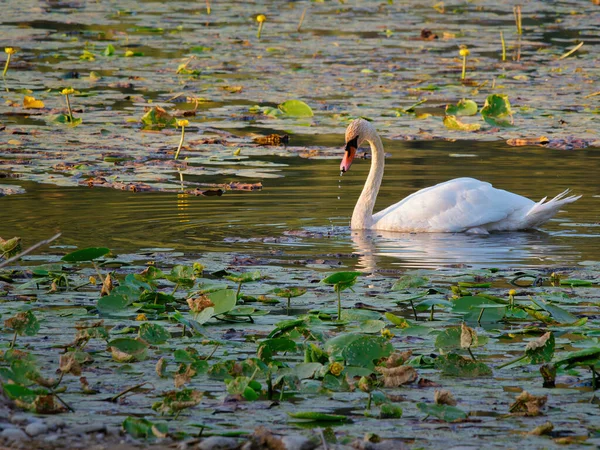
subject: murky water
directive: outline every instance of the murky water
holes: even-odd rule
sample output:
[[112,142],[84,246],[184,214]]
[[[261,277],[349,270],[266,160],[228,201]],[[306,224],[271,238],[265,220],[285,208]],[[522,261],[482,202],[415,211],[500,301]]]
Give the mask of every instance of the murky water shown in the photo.
[[332,260],[337,258],[352,266],[382,269],[463,264],[490,267],[575,265],[584,261],[600,259],[600,230],[597,208],[600,182],[590,175],[599,169],[600,154],[593,150],[573,152],[532,148],[514,149],[503,144],[469,142],[465,143],[385,141],[389,154],[383,186],[376,208],[380,209],[420,188],[455,177],[472,176],[537,200],[546,195],[552,196],[568,187],[585,196],[537,232],[498,233],[483,237],[452,234],[351,233],[348,227],[349,218],[367,173],[370,161],[358,160],[349,173],[339,178],[339,159],[307,159],[266,156],[260,160],[281,165],[274,173],[280,177],[263,180],[264,190],[248,192],[227,192],[221,197],[200,197],[171,193],[132,193],[99,188],[65,188],[46,184],[18,183],[28,190],[24,195],[3,197],[0,201],[4,217],[0,224],[0,236],[21,235],[27,245],[61,230],[61,243],[80,246],[107,245],[116,252],[136,251],[141,248],[171,248],[191,253],[229,251],[286,263],[299,259]]

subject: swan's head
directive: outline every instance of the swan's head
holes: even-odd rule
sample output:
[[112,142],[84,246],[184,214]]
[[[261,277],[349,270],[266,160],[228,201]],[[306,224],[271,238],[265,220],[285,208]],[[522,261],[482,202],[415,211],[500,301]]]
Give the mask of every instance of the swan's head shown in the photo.
[[357,151],[357,150],[364,141],[371,141],[376,133],[374,126],[367,120],[360,118],[352,121],[346,130],[345,137],[346,146],[345,147],[345,153],[340,166],[341,175],[349,170]]

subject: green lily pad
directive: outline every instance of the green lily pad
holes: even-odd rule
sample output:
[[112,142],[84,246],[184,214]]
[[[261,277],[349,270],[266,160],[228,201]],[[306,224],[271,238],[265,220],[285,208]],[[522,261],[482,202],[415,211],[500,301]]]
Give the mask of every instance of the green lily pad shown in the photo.
[[78,262],[91,261],[95,259],[99,258],[109,253],[110,249],[102,247],[91,247],[72,252],[62,257],[61,260],[67,262]]
[[429,404],[421,402],[416,405],[419,410],[429,416],[433,416],[440,420],[447,422],[452,422],[466,419],[468,416],[468,414],[462,410],[456,407],[448,405],[442,404]]
[[171,337],[171,333],[168,332],[165,328],[158,324],[152,323],[143,323],[139,329],[139,337],[148,343],[152,345],[157,345],[166,343]]
[[493,375],[492,374],[492,369],[484,363],[474,361],[463,357],[457,354],[452,353],[445,355],[440,355],[435,361],[435,368],[441,371],[443,375],[469,378],[473,378]]
[[324,421],[339,422],[346,421],[349,419],[345,416],[341,415],[329,414],[320,412],[308,411],[301,411],[297,412],[291,412],[287,414],[293,418],[314,421]]
[[447,116],[472,116],[477,114],[478,109],[477,104],[473,100],[467,99],[462,99],[455,105],[447,105],[445,111]]
[[443,124],[450,130],[459,131],[466,131],[470,132],[477,131],[481,128],[481,125],[477,123],[471,124],[464,123],[459,120],[456,116],[452,115],[446,115],[443,120]]
[[303,118],[312,117],[314,114],[311,108],[305,103],[299,100],[288,100],[278,106],[281,111],[286,115],[290,117]]
[[481,110],[481,114],[484,120],[489,124],[493,126],[509,127],[513,125],[512,112],[510,103],[507,95],[503,94],[491,94],[486,99],[484,106]]

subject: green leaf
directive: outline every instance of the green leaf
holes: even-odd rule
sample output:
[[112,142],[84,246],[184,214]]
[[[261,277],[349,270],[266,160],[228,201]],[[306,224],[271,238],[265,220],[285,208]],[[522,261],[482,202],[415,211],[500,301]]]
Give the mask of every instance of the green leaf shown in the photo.
[[452,105],[446,105],[446,115],[451,116],[472,116],[476,114],[478,110],[477,104],[472,100],[467,99],[463,99],[458,102],[456,106]]
[[321,281],[322,284],[332,285],[336,287],[336,291],[340,290],[340,291],[352,286],[356,281],[357,277],[362,273],[359,272],[337,272],[331,275],[330,275]]
[[19,400],[25,403],[29,404],[34,402],[39,394],[35,391],[23,386],[17,384],[7,383],[6,384],[2,384],[3,390],[10,399],[15,400]]
[[401,407],[393,404],[387,403],[383,403],[380,408],[380,418],[395,418],[397,419],[402,417],[403,411]]
[[218,291],[207,294],[207,297],[212,301],[214,310],[212,315],[219,315],[228,312],[234,308],[237,301],[236,296],[236,292],[230,289],[223,289]]
[[547,312],[557,321],[564,324],[575,323],[578,319],[577,317],[565,310],[555,305],[539,300],[532,298],[533,303]]
[[290,339],[284,338],[275,338],[273,339],[268,339],[260,343],[258,349],[257,354],[260,359],[266,363],[271,361],[274,354],[278,352],[287,352],[296,350],[296,343]]
[[145,359],[148,345],[144,342],[140,340],[129,338],[118,338],[109,342],[108,345],[115,360],[121,362],[130,362],[135,360],[140,361]]
[[254,272],[234,273],[229,274],[231,275],[226,275],[224,278],[228,279],[237,283],[244,283],[257,281],[261,279],[262,277],[259,271],[252,271]]
[[291,418],[301,419],[313,421],[333,421],[337,422],[342,421],[346,421],[348,417],[341,415],[337,415],[311,411],[298,411],[300,412],[288,413]]
[[452,115],[446,115],[443,120],[443,124],[450,130],[459,131],[465,131],[469,132],[478,131],[481,127],[479,123],[471,124],[464,123],[457,119],[457,117]]
[[52,118],[53,123],[58,123],[73,126],[77,126],[81,124],[83,119],[72,117],[66,114],[58,114]]
[[126,297],[122,295],[112,294],[105,296],[99,298],[97,304],[97,308],[100,313],[106,315],[124,313],[129,314],[138,309],[137,307],[130,308],[130,300]]
[[451,307],[454,305],[450,301],[440,298],[429,298],[422,301],[415,305],[415,309],[422,311],[430,309],[433,306]]
[[369,334],[379,333],[385,326],[385,322],[381,320],[367,320],[363,322],[362,321],[359,327],[361,332]]
[[447,422],[451,422],[459,420],[463,420],[467,418],[468,414],[462,410],[456,407],[448,405],[440,404],[428,404],[420,402],[416,405],[419,410],[429,416],[433,416],[439,419]]
[[600,347],[591,347],[593,348],[588,348],[578,351],[573,352],[555,362],[555,365],[558,366],[565,365],[565,369],[569,369],[576,366],[594,366],[600,363]]
[[61,260],[67,262],[78,262],[91,261],[95,259],[99,258],[109,253],[110,249],[102,247],[91,247],[72,252],[62,257]]
[[469,378],[473,378],[492,375],[492,369],[483,363],[474,361],[463,357],[457,354],[451,353],[450,354],[438,356],[435,361],[435,368],[442,371],[443,375],[462,377]]
[[[453,305],[452,312],[465,314],[462,319],[468,322],[472,322],[479,321],[483,323],[487,323],[500,321],[505,316],[506,307],[497,307],[496,304],[491,304],[489,298],[478,296],[463,296],[453,301]],[[480,318],[482,308],[484,311]],[[486,305],[490,305],[490,307],[486,307]]]
[[484,120],[489,124],[493,126],[513,126],[512,112],[510,103],[506,94],[491,94],[486,99],[484,106],[481,110],[481,114]]
[[166,424],[160,423],[153,423],[146,419],[128,416],[123,422],[122,426],[126,433],[137,439],[162,438],[168,433],[168,428]]
[[139,337],[148,343],[152,345],[165,344],[171,337],[171,335],[165,328],[158,324],[150,323],[143,323],[139,329]]
[[277,288],[272,291],[271,292],[276,295],[283,298],[294,298],[302,295],[307,292],[306,288],[291,287],[289,288]]
[[573,287],[578,287],[591,286],[593,285],[592,281],[587,280],[571,279],[561,279],[560,281],[560,285],[565,285]]
[[141,118],[141,122],[147,127],[157,129],[157,128],[174,127],[176,124],[176,118],[171,115],[166,111],[162,108],[158,106],[154,106]]
[[312,109],[305,103],[299,100],[288,100],[278,106],[279,109],[286,115],[290,117],[303,118],[307,117],[311,117],[314,115]]
[[[450,350],[459,349],[461,348],[461,327],[453,327],[446,329],[437,335],[435,343],[435,347],[446,352]],[[484,336],[477,335],[476,339],[471,345],[471,347],[476,347],[484,345],[488,342],[488,338]]]
[[345,347],[342,351],[342,357],[346,360],[346,365],[353,366],[364,367],[373,370],[376,365],[372,362],[381,358],[387,357],[393,352],[393,346],[388,340],[380,336],[361,336]]
[[18,313],[6,320],[4,322],[5,327],[12,330],[22,337],[24,335],[29,336],[33,336],[37,334],[40,328],[39,322],[35,316],[31,311],[27,311]]
[[411,288],[415,288],[423,286],[429,284],[429,279],[425,277],[409,275],[406,275],[401,277],[396,281],[392,287],[392,291],[404,291]]
[[115,49],[113,45],[112,44],[108,44],[103,53],[105,57],[113,56],[115,52]]
[[547,337],[543,345],[539,346],[540,340],[536,340],[529,343],[526,348],[525,354],[530,360],[531,364],[539,364],[549,362],[551,361],[554,355],[555,347],[555,338],[553,332],[548,332],[548,336],[543,335],[540,339]]

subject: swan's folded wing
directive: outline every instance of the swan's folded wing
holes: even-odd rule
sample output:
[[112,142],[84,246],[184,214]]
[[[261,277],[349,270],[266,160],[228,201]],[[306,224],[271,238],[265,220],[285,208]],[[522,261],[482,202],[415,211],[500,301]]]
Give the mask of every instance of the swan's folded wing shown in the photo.
[[490,184],[469,178],[459,178],[418,191],[399,202],[374,215],[374,228],[403,231],[454,232],[459,232],[505,220],[515,213],[531,206],[535,203],[524,197],[502,190],[493,188]]

